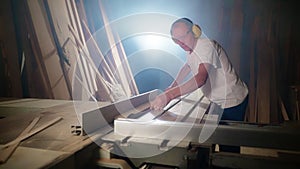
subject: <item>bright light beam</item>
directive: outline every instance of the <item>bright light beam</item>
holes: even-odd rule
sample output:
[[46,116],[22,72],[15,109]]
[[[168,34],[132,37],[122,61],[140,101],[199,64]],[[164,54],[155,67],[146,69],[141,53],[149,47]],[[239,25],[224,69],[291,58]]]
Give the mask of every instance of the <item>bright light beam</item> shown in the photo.
[[143,35],[142,35],[135,37],[135,40],[138,46],[139,46],[139,50],[144,50],[153,49],[164,50],[162,51],[168,50],[168,47],[170,43],[170,40],[168,38],[158,34],[145,34]]

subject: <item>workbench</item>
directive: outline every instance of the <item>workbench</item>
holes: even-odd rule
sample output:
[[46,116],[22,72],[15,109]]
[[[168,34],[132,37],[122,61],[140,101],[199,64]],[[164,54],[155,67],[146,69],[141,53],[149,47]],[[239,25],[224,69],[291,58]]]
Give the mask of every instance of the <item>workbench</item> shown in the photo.
[[[76,104],[76,109],[80,108],[82,112],[87,112],[95,109],[95,102],[87,102],[62,100],[40,99],[27,98],[21,99],[1,98],[0,107],[0,144],[3,145],[15,139],[21,132],[36,116],[41,118],[33,129],[38,127],[58,117],[62,117],[62,119],[45,129],[21,142],[21,143],[13,153],[9,159],[4,164],[0,164],[0,168],[15,168],[28,168],[32,169],[37,168],[86,168],[91,165],[95,164],[95,159],[97,152],[93,153],[97,149],[97,145],[93,142],[89,136],[80,134],[72,133],[75,130],[76,126],[80,126],[79,119],[76,113],[74,101]],[[105,102],[100,102],[96,104],[100,107],[110,103]]]
[[[94,168],[98,165],[110,168],[119,168],[115,166],[128,166],[125,168],[143,168],[143,164],[169,166],[182,169],[204,168],[210,166],[251,169],[256,168],[298,168],[300,155],[300,123],[296,121],[291,121],[280,124],[257,124],[228,121],[220,121],[212,126],[216,127],[206,140],[199,140],[201,133],[210,121],[210,113],[213,107],[206,98],[191,95],[181,98],[173,103],[174,107],[170,106],[167,110],[157,114],[149,109],[149,97],[151,92],[113,103],[81,101],[52,100],[46,99],[3,99],[0,103],[0,144],[3,145],[15,139],[37,115],[41,118],[35,127],[38,127],[58,117],[62,119],[44,130],[22,141],[15,151],[5,164],[0,164],[0,168]],[[241,153],[219,152],[215,149],[218,145],[241,146]],[[174,114],[176,107],[180,106],[185,114]],[[158,138],[153,131],[171,131],[170,133],[164,132]],[[186,131],[184,137],[177,138],[176,133],[181,132]],[[172,125],[171,130],[164,130]],[[78,133],[75,126],[79,126]],[[151,118],[145,121],[150,115]]]

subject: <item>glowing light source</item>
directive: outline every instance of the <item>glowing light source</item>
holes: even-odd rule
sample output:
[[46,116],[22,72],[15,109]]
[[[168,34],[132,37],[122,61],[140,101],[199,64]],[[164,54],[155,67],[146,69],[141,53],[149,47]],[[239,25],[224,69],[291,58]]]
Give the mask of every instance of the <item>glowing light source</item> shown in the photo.
[[159,34],[144,34],[135,37],[135,40],[139,48],[139,50],[157,49],[160,50],[168,50],[168,47],[170,43],[170,39],[167,37],[163,36]]

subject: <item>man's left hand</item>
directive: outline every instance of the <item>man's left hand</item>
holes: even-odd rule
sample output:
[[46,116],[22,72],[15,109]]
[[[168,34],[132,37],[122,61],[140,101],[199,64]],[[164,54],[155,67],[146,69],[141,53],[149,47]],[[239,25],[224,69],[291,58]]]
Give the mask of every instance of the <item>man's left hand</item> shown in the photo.
[[165,94],[167,93],[163,93],[159,95],[155,98],[155,100],[151,102],[150,103],[150,108],[153,110],[161,110],[169,103],[171,99]]

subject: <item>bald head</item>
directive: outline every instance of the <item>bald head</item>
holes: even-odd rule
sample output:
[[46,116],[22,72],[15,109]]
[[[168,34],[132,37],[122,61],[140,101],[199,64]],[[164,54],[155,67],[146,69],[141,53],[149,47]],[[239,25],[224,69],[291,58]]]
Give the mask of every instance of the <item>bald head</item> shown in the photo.
[[172,37],[173,41],[186,51],[190,51],[191,52],[193,50],[195,43],[197,39],[194,36],[193,31],[192,33],[193,22],[190,20],[186,18],[182,18],[177,20],[172,24],[170,32]]
[[171,35],[173,34],[173,29],[176,28],[181,27],[185,27],[190,30],[192,29],[193,23],[190,19],[186,18],[181,18],[177,20],[172,24],[170,31]]

